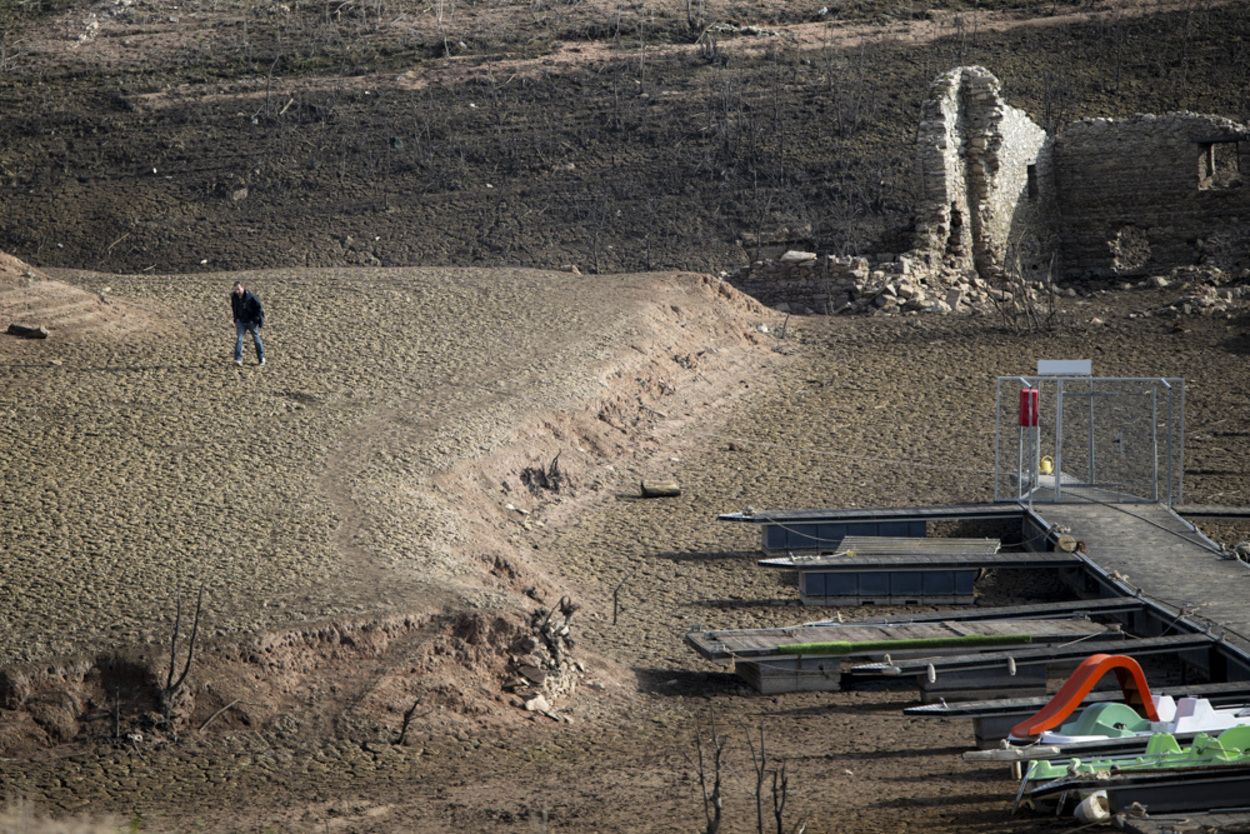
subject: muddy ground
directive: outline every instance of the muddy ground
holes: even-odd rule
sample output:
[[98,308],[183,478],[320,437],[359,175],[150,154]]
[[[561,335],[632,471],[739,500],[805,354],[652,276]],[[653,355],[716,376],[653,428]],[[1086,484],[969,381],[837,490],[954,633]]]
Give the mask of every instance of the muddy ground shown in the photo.
[[[1250,22],[1244,3],[831,3],[828,16],[802,3],[709,5],[702,23],[756,24],[772,33],[694,40],[677,4],[179,3],[0,2],[0,245],[49,275],[0,259],[0,311],[51,323],[46,343],[0,338],[0,543],[0,789],[17,804],[0,817],[0,830],[31,831],[35,815],[71,816],[153,831],[688,831],[703,828],[693,743],[713,717],[726,737],[726,831],[756,830],[747,734],[763,723],[769,749],[789,773],[788,827],[815,832],[1066,830],[1066,822],[1009,817],[1011,780],[957,760],[972,738],[966,724],[904,720],[905,688],[759,698],[682,645],[689,627],[792,623],[830,613],[794,607],[794,589],[753,564],[754,530],[715,523],[715,513],[751,506],[908,504],[990,497],[993,375],[1028,372],[1038,356],[1090,356],[1101,373],[1186,376],[1188,501],[1247,505],[1249,315],[1164,319],[1148,315],[1186,290],[1129,291],[1066,298],[1054,332],[1018,335],[994,317],[783,318],[699,274],[589,275],[647,269],[729,269],[755,254],[747,238],[858,252],[896,249],[909,223],[908,163],[916,113],[930,79],[959,62],[981,61],[1003,78],[1008,98],[1048,126],[1078,117],[1186,107],[1247,119],[1244,81]],[[521,709],[505,664],[531,613],[567,595],[581,607],[572,619],[579,685],[546,715]],[[202,584],[208,596],[197,662],[172,711],[177,735],[156,725],[171,619]],[[224,293],[241,268],[268,304],[270,365],[233,367]],[[661,502],[635,498],[641,477],[678,478],[684,494]],[[1013,600],[1038,577],[986,585],[986,602]],[[527,487],[557,456],[568,478],[559,490]],[[1250,537],[1246,526],[1213,525],[1208,532],[1228,543]]]
[[[107,722],[84,722],[74,740],[0,762],[6,789],[56,813],[112,814],[152,830],[577,831],[692,830],[702,815],[691,757],[694,735],[713,718],[731,741],[726,754],[728,831],[753,830],[752,777],[744,735],[763,720],[769,747],[790,773],[789,819],[814,831],[1062,830],[1056,821],[1008,818],[1012,782],[999,772],[962,765],[955,754],[971,741],[965,723],[906,721],[898,710],[915,699],[907,689],[760,698],[682,646],[689,627],[792,623],[823,613],[791,607],[795,590],[753,565],[754,531],[716,523],[714,513],[746,506],[886,504],[987,498],[992,465],[990,369],[1024,373],[1039,353],[1082,351],[1106,374],[1167,373],[1189,378],[1189,500],[1247,503],[1244,399],[1248,348],[1244,320],[1128,318],[1168,299],[1164,292],[1135,292],[1071,302],[1058,334],[1012,335],[991,320],[968,318],[791,319],[784,339],[752,329],[769,315],[692,278],[582,279],[589,298],[632,297],[645,316],[666,293],[689,293],[690,342],[718,348],[704,374],[648,406],[666,416],[649,425],[613,427],[611,408],[578,425],[603,424],[601,456],[568,435],[541,450],[565,449],[582,493],[539,500],[488,482],[455,494],[463,518],[511,564],[501,577],[470,557],[475,539],[452,546],[439,590],[460,609],[496,617],[568,593],[584,607],[575,615],[577,655],[587,670],[576,694],[555,707],[561,722],[518,710],[498,688],[488,646],[464,631],[399,632],[372,652],[333,645],[284,642],[285,654],[266,665],[207,660],[199,673],[195,710],[176,745],[157,733],[142,741],[108,742]],[[182,316],[190,332],[152,347],[152,363],[114,369],[117,376],[163,375],[153,407],[174,408],[180,388],[229,391],[155,423],[197,425],[220,407],[241,423],[232,432],[276,446],[338,430],[325,416],[305,424],[260,405],[264,391],[280,404],[291,390],[313,391],[371,378],[375,364],[392,374],[440,328],[443,309],[395,304],[401,286],[416,295],[443,273],[341,275],[344,302],[412,316],[381,345],[331,356],[318,349],[325,334],[313,317],[326,283],[269,272],[255,277],[274,304],[270,367],[237,371],[226,361],[209,314],[220,301],[218,279],[108,278],[116,293]],[[284,505],[296,495],[315,508],[330,495],[299,468],[335,461],[300,457],[280,466],[266,458],[263,490],[225,471],[238,502],[204,499],[211,476],[173,478],[152,500],[189,523],[205,514],[178,501],[200,501],[275,531],[278,542],[321,518],[343,518],[327,508],[254,520],[249,513]],[[367,464],[353,482],[366,496],[357,554],[388,574],[378,604],[403,607],[420,588],[386,556],[434,550],[408,507],[386,519],[369,484],[393,482]],[[172,538],[145,551],[152,570],[178,557],[214,579],[213,628],[238,610],[270,618],[263,588],[241,596],[216,578],[253,561],[249,551],[221,564],[211,547]],[[88,371],[98,351],[49,342],[6,364],[32,402],[48,401],[60,374]],[[319,593],[354,587],[354,571],[322,574],[319,561],[271,544],[257,564],[283,618],[306,614],[280,594],[289,561]],[[120,607],[155,631],[168,627],[168,600],[131,611],[112,597],[113,575],[102,569],[73,601],[100,600],[95,632]],[[520,282],[528,298],[508,306],[508,316],[542,305],[542,283],[552,281],[563,304],[577,304],[570,277]],[[632,497],[641,475],[677,477],[685,490],[676,500],[642,501]],[[118,419],[106,410],[78,406],[70,410],[85,435]],[[424,703],[404,746],[391,745],[412,697]],[[343,418],[358,428],[389,408],[379,396]],[[188,469],[247,464],[226,445]],[[354,554],[322,521],[329,564]],[[84,406],[95,391],[118,391],[113,381],[69,389]],[[44,458],[44,477],[93,457]],[[112,439],[138,456],[160,457],[160,445]],[[229,697],[242,701],[203,732],[197,728]],[[517,276],[459,273],[459,287]],[[505,576],[542,587],[524,600]],[[105,541],[125,532],[88,515]],[[327,394],[320,409],[348,409],[348,397]],[[453,660],[438,665],[422,649],[442,645]],[[351,460],[395,465],[390,455],[357,453]],[[526,459],[505,445],[501,459],[514,467]],[[93,288],[106,279],[75,274],[68,279]],[[488,454],[472,471],[501,473]],[[518,409],[515,388],[500,404],[510,414]],[[533,513],[498,512],[503,502],[521,504]],[[141,343],[111,347],[118,362]],[[600,343],[614,362],[622,355],[611,339]],[[612,624],[612,593],[621,588],[618,621]],[[425,443],[420,426],[397,435]],[[537,432],[530,442],[551,444],[553,434]],[[57,351],[58,366],[32,351]],[[71,538],[53,550],[78,553]]]

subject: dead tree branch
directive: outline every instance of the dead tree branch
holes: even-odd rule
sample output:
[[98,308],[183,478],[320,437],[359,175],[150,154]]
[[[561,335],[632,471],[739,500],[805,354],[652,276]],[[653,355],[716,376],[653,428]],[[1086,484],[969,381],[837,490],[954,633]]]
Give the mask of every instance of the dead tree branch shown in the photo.
[[201,724],[199,731],[203,732],[208,725],[217,718],[225,713],[240,703],[240,699],[235,699],[215,712]]
[[181,634],[182,612],[182,599],[180,593],[177,602],[175,619],[171,634],[169,667],[165,685],[160,694],[160,700],[166,729],[172,729],[172,716],[173,704],[180,693],[188,677],[193,664],[201,617],[205,586],[201,585],[198,592],[191,632],[187,647],[187,652],[181,673],[175,678],[178,662],[178,645]]
[[764,834],[763,797],[763,790],[766,779],[767,758],[763,722],[759,723],[759,743],[758,752],[753,742],[749,731],[747,735],[748,746],[750,750],[756,777],[755,788],[755,799],[757,822],[757,834]]
[[723,813],[722,780],[722,759],[727,740],[718,735],[714,719],[710,723],[710,750],[705,751],[701,730],[696,736],[695,742],[696,746],[698,777],[702,795],[706,826],[704,834],[719,834]]
[[771,787],[773,811],[775,823],[775,834],[785,834],[784,823],[784,811],[788,796],[789,785],[785,762],[783,761],[778,769],[772,771],[772,783]]
[[404,713],[402,719],[401,727],[397,737],[393,742],[394,745],[401,746],[405,743],[406,737],[417,708],[421,702],[421,698],[417,698],[409,708]]

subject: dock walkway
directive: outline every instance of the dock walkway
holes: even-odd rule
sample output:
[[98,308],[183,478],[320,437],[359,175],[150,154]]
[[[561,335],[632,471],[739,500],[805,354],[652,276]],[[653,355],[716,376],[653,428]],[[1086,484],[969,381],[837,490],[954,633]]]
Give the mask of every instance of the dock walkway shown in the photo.
[[1250,565],[1233,558],[1223,558],[1193,526],[1164,505],[1142,503],[1112,504],[1082,503],[1033,504],[1031,513],[1049,525],[1059,525],[1084,544],[1090,560],[1128,585],[1176,609],[1191,612],[1195,618],[1209,622],[1243,649],[1250,649]]

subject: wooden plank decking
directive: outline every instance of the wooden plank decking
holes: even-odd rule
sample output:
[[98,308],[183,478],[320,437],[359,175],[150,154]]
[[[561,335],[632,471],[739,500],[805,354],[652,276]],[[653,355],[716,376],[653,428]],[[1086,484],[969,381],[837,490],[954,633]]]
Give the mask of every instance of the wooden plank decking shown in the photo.
[[1127,834],[1250,834],[1250,798],[1246,798],[1248,810],[1223,812],[1202,812],[1141,817],[1137,817],[1126,815],[1120,827]]
[[1166,507],[1156,504],[1065,503],[1032,505],[1032,513],[1049,524],[1060,526],[1086,545],[1086,556],[1107,571],[1113,571],[1122,581],[1175,608],[1193,612],[1196,618],[1212,623],[1242,648],[1250,649],[1250,564],[1216,554],[1187,521]]
[[[868,625],[906,624],[927,622],[1020,619],[1065,619],[1104,615],[1128,614],[1141,610],[1145,605],[1140,599],[1126,597],[1105,597],[1094,599],[1039,603],[1011,606],[966,607],[962,610],[947,610],[923,613],[902,613],[888,617],[861,619],[846,624]],[[845,624],[841,620],[830,619],[805,623],[804,626],[835,625]]]
[[854,555],[832,554],[795,555],[757,560],[760,566],[790,570],[851,573],[865,571],[971,570],[997,568],[1056,568],[1084,564],[1078,555],[1059,552],[1018,552],[975,554],[935,553],[893,554],[864,553],[856,551]]
[[1174,507],[1175,512],[1184,517],[1203,518],[1250,519],[1250,507],[1242,506],[1193,505],[1179,505]]
[[[857,555],[944,555],[974,557],[997,554],[1001,548],[1001,540],[993,538],[900,537],[896,536],[870,536],[848,535],[841,540],[836,552],[841,553],[852,551]],[[816,558],[812,555],[799,558]]]

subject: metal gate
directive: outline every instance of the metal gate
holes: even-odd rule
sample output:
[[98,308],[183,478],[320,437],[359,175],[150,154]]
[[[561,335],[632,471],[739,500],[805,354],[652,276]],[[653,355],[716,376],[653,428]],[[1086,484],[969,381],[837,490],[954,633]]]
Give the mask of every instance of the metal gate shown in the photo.
[[1020,376],[998,378],[997,393],[995,499],[1035,502],[1094,501],[1183,503],[1184,379],[1074,376]]

